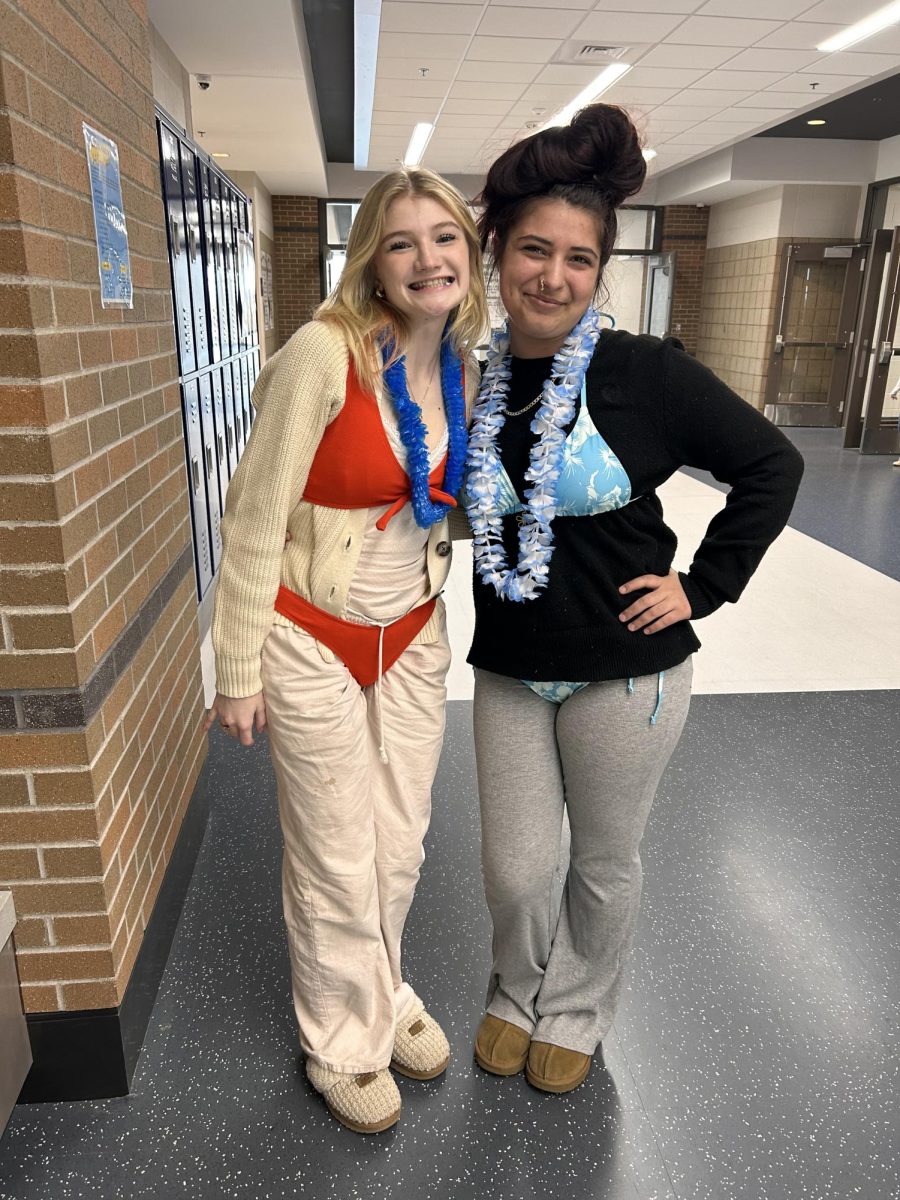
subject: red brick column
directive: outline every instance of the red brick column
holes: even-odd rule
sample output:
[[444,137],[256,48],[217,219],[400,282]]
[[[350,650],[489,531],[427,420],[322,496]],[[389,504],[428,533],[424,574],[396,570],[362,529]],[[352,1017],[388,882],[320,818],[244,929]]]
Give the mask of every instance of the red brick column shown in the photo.
[[318,203],[315,197],[272,196],[275,249],[274,267],[278,341],[279,348],[286,342],[299,326],[311,319],[313,312],[323,298],[321,290]]
[[673,253],[675,261],[674,286],[670,324],[670,331],[681,340],[690,353],[696,353],[700,324],[700,310],[709,210],[706,206],[676,205],[663,208],[662,251]]

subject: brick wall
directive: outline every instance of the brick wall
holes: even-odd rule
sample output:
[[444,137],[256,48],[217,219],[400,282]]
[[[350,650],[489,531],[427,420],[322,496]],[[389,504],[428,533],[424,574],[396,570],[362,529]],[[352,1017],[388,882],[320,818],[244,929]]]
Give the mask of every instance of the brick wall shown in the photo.
[[[115,1006],[122,998],[206,748],[200,733],[202,699],[183,441],[151,85],[148,26],[144,0],[0,0],[3,33],[0,67],[0,308],[0,669],[0,884],[12,886],[20,922],[15,935],[26,1009],[36,1012]],[[134,309],[102,309],[81,121],[86,121],[118,143],[134,282]]]
[[298,327],[310,319],[314,310],[321,301],[318,201],[314,197],[291,196],[272,196],[272,203],[275,244],[274,273],[278,339],[278,347],[283,346]]
[[670,323],[670,331],[681,340],[690,353],[696,353],[700,328],[700,310],[705,258],[709,208],[690,205],[673,205],[663,209],[662,250],[673,252],[675,260],[674,285]]

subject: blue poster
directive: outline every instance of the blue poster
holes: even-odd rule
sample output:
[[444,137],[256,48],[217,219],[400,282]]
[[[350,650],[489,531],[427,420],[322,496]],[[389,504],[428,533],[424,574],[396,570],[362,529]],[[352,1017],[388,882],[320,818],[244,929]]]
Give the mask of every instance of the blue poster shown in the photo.
[[132,281],[126,224],[122,197],[118,150],[115,143],[84,123],[83,128],[92,197],[102,303],[103,308],[111,306],[133,307]]

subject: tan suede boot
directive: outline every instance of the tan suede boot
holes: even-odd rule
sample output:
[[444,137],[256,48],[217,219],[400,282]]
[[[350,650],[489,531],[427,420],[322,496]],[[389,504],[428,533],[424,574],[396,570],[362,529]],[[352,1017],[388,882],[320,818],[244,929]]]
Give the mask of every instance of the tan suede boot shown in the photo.
[[541,1090],[552,1093],[563,1093],[571,1091],[582,1083],[588,1074],[592,1060],[590,1055],[566,1049],[547,1042],[531,1041],[526,1068],[526,1079],[533,1086]]
[[475,1059],[479,1066],[486,1071],[500,1076],[509,1076],[519,1073],[525,1066],[528,1055],[530,1040],[529,1034],[522,1028],[489,1014],[483,1019],[476,1035],[474,1050]]

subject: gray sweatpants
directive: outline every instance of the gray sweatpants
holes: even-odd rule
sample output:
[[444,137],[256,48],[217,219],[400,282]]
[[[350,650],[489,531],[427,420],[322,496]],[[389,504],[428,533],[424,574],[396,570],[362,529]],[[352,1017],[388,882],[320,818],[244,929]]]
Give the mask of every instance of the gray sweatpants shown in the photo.
[[[487,1011],[528,1031],[534,1039],[590,1054],[610,1029],[623,984],[640,900],[642,876],[639,846],[658,784],[682,731],[689,707],[692,667],[691,660],[665,672],[662,699],[655,725],[649,722],[658,702],[658,675],[637,677],[630,692],[625,679],[591,684],[559,705],[544,700],[518,680],[477,669],[475,682],[474,727],[482,826],[482,860],[486,897],[493,921],[493,963],[488,992]],[[567,865],[563,835],[563,815],[567,813],[572,841]]]

